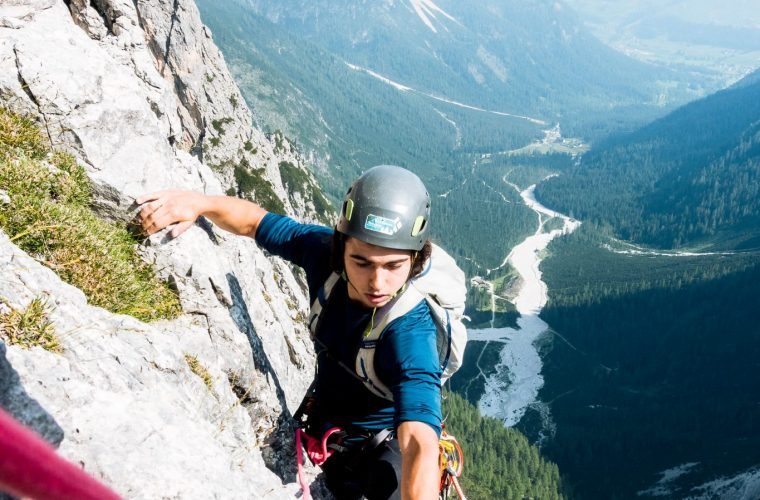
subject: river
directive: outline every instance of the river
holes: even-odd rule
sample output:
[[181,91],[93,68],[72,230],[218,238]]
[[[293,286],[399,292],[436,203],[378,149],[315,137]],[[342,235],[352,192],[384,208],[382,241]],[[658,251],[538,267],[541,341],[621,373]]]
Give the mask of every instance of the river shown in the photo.
[[[486,378],[485,391],[478,404],[481,413],[502,420],[506,426],[515,426],[525,414],[528,408],[538,403],[538,393],[543,385],[542,364],[536,342],[549,327],[538,315],[547,302],[547,286],[541,279],[540,265],[542,252],[554,238],[571,233],[579,226],[580,222],[546,208],[536,200],[534,194],[535,184],[520,192],[523,202],[538,215],[537,231],[511,250],[502,265],[511,264],[519,274],[521,282],[514,304],[521,317],[517,321],[518,327],[474,329],[469,330],[469,340],[499,342],[504,344],[500,352],[500,359],[491,375]],[[562,218],[562,228],[546,232],[544,228],[545,222],[554,217]]]

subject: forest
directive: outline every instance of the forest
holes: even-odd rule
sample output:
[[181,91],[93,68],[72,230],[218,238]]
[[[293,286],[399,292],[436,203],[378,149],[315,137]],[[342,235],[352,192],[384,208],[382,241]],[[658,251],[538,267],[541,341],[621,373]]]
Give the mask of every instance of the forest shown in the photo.
[[506,500],[519,500],[530,498],[545,500],[557,500],[569,498],[562,478],[556,465],[544,458],[538,448],[532,446],[520,432],[510,428],[505,428],[500,420],[481,416],[476,408],[456,393],[446,392],[443,405],[446,430],[456,437],[462,448],[464,456],[464,471],[461,480],[463,489],[468,499],[475,500],[492,500],[496,498]]
[[760,83],[751,75],[747,82],[687,105],[632,134],[611,138],[595,147],[576,167],[567,171],[562,177],[549,180],[537,188],[537,197],[548,205],[582,220],[592,222],[618,237],[664,248],[692,247],[722,249],[746,249],[760,247],[760,121]]
[[[756,289],[760,274],[760,254],[756,252],[688,257],[621,255],[601,247],[588,230],[556,242],[542,268],[550,291],[550,302],[540,316],[553,327],[552,348],[545,357],[545,384],[539,398],[549,401],[557,432],[543,449],[569,479],[569,485],[579,498],[630,498],[657,482],[659,472],[681,464],[696,463],[689,475],[673,485],[681,498],[692,487],[721,475],[730,475],[755,465],[760,459],[760,422],[758,364],[760,357],[760,317]],[[522,422],[519,427],[530,436],[534,431]]]

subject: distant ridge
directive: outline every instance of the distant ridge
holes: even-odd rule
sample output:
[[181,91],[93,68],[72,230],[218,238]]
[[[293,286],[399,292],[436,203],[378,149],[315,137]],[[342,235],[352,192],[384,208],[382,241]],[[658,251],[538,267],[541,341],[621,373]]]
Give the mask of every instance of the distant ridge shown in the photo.
[[760,247],[760,71],[755,71],[732,87],[685,106],[633,133],[612,138],[597,146],[573,170],[538,187],[538,197],[548,205],[609,227],[621,238],[654,245],[662,248],[707,247],[714,249],[746,249]]

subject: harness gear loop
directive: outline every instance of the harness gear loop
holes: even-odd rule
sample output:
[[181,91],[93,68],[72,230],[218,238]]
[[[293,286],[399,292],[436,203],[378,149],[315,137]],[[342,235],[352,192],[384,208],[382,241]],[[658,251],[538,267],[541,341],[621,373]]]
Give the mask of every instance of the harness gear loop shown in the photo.
[[455,437],[449,434],[444,429],[439,440],[439,465],[441,474],[440,491],[439,495],[441,499],[448,499],[452,486],[460,500],[466,500],[458,480],[462,473],[464,468],[464,456],[461,447]]
[[346,449],[336,443],[328,443],[331,437],[334,435],[339,438],[345,436],[345,432],[338,427],[332,427],[324,433],[321,440],[310,437],[301,427],[297,427],[295,434],[295,442],[298,480],[302,490],[304,500],[310,500],[311,496],[309,486],[303,471],[303,441],[305,441],[305,450],[308,457],[313,464],[317,466],[322,464],[337,451],[343,451]]

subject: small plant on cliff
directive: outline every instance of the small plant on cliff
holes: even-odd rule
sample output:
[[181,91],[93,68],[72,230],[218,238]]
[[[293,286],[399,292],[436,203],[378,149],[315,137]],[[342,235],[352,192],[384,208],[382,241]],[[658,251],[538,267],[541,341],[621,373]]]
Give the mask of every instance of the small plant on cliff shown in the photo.
[[200,363],[196,356],[188,354],[184,354],[184,358],[190,369],[193,373],[201,379],[208,389],[209,391],[213,392],[213,383],[212,378],[210,374],[206,368]]
[[257,203],[266,209],[272,212],[281,214],[285,213],[285,208],[282,202],[274,190],[273,186],[265,177],[265,168],[251,169],[249,164],[244,157],[240,163],[234,166],[234,176],[241,196]]
[[8,311],[0,314],[0,336],[11,345],[17,345],[23,348],[28,349],[35,346],[39,346],[49,351],[59,353],[63,351],[55,332],[54,326],[49,319],[49,306],[44,298],[38,297],[30,302],[25,309],[16,309],[0,298],[0,303],[4,304]]
[[42,136],[30,121],[0,108],[0,187],[11,200],[0,209],[0,226],[15,244],[45,265],[57,272],[62,279],[81,289],[91,303],[117,313],[128,314],[145,321],[178,316],[181,310],[177,296],[167,285],[156,278],[151,267],[142,261],[136,251],[137,242],[124,227],[97,218],[90,210],[91,190],[86,173],[71,155],[63,153],[50,153]]
[[274,151],[277,153],[283,153],[285,150],[285,143],[286,139],[283,133],[278,128],[273,134],[273,136],[275,143]]
[[32,121],[19,115],[0,108],[0,158],[22,155],[32,159],[42,159],[48,154],[48,145],[42,135]]
[[280,161],[279,168],[282,180],[286,187],[289,191],[298,193],[312,200],[319,219],[329,224],[332,208],[329,202],[325,197],[319,187],[312,182],[304,170],[300,169],[292,163],[287,161]]
[[232,122],[232,118],[228,117],[224,117],[224,118],[212,120],[212,126],[219,136],[224,135],[225,131],[224,126]]

